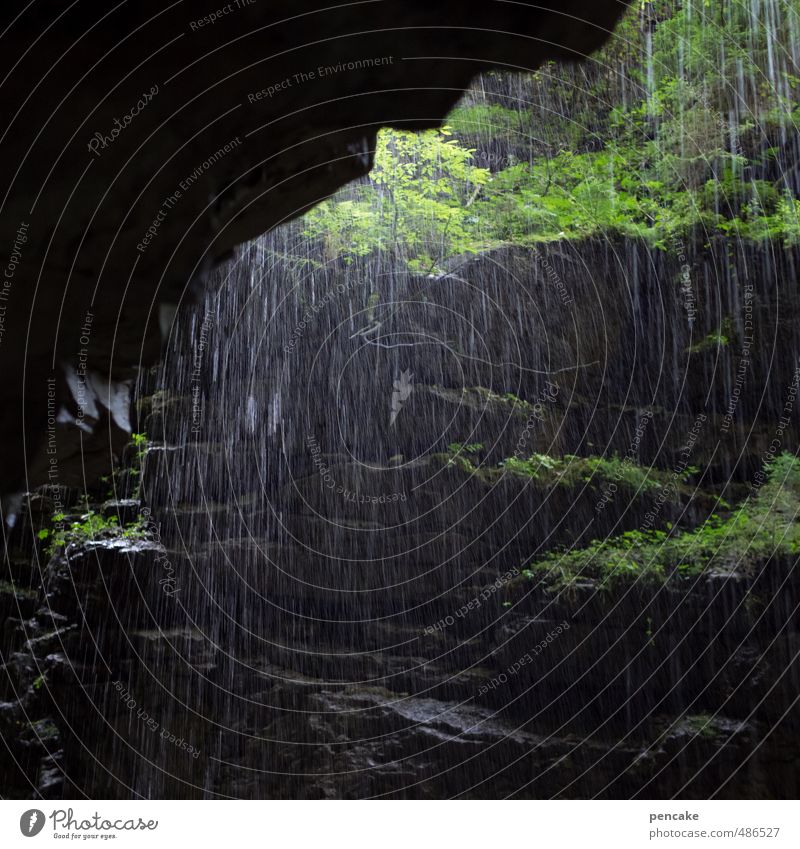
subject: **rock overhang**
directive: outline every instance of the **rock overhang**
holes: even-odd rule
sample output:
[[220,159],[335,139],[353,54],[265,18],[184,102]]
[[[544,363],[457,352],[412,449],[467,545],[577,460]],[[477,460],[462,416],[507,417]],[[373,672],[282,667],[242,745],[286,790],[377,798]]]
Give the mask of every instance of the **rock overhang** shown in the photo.
[[107,472],[130,427],[118,404],[139,367],[159,360],[163,327],[175,306],[195,297],[206,271],[241,244],[298,215],[370,169],[377,131],[382,125],[418,130],[439,125],[477,73],[493,68],[527,72],[552,59],[579,59],[603,43],[626,5],[615,0],[534,4],[519,2],[365,2],[330,8],[309,0],[287,6],[264,0],[164,5],[148,1],[107,10],[80,3],[68,8],[47,0],[28,8],[13,4],[1,12],[9,73],[0,91],[7,123],[0,144],[6,164],[0,225],[4,248],[3,331],[0,350],[5,378],[0,474],[6,494],[47,483],[81,486]]

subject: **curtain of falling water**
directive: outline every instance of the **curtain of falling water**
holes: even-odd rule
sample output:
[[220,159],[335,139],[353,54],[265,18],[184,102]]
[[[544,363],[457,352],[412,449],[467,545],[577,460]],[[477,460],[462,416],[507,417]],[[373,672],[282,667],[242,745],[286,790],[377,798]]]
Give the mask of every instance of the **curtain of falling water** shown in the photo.
[[[647,410],[652,422],[637,445],[638,462],[670,470],[700,409],[718,424],[728,411],[742,357],[741,345],[720,346],[712,358],[689,350],[731,316],[737,341],[748,336],[742,294],[753,286],[756,333],[736,417],[752,430],[734,431],[719,451],[706,444],[697,453],[710,481],[745,480],[759,467],[769,422],[779,418],[800,350],[796,317],[797,251],[693,234],[658,249],[631,238],[595,238],[453,259],[441,273],[413,275],[393,252],[339,260],[290,225],[247,246],[233,263],[216,270],[209,293],[197,305],[183,305],[167,346],[148,436],[155,442],[145,462],[143,487],[175,564],[178,588],[163,613],[171,649],[150,664],[163,689],[163,721],[202,749],[201,770],[185,768],[154,739],[140,743],[153,765],[139,772],[137,790],[146,795],[331,795],[351,768],[361,796],[404,787],[403,769],[370,772],[353,752],[369,749],[369,758],[391,762],[393,740],[404,723],[435,725],[445,706],[470,704],[474,670],[489,662],[487,630],[496,626],[479,607],[463,628],[431,640],[425,630],[450,616],[484,587],[546,549],[606,535],[623,520],[634,526],[647,505],[614,505],[598,517],[594,497],[585,487],[565,495],[508,477],[490,478],[481,472],[514,455],[625,455]],[[558,117],[584,115],[597,70],[591,67],[543,73],[537,81],[495,75],[476,86],[470,101],[480,103],[488,96],[526,112],[523,132],[495,136],[475,154],[495,168],[552,154],[564,143]],[[798,59],[795,23],[778,2],[721,5],[722,22],[743,18],[753,29],[753,55],[765,53],[766,79],[780,88]],[[762,81],[744,73],[744,58],[727,56],[723,39],[719,62],[733,70],[721,90],[699,87],[692,103],[712,103],[727,116],[727,152],[741,144],[734,131],[755,101]],[[778,180],[797,193],[798,138],[787,122],[773,156],[734,175],[739,181]],[[652,94],[658,70],[646,61],[644,78],[624,74],[631,57],[620,52],[619,73],[603,96],[616,103]],[[476,764],[433,743],[432,754],[468,781]],[[680,289],[685,267],[690,267],[696,313],[690,317]],[[468,468],[453,458],[452,444],[482,446]],[[687,27],[695,14],[717,27],[713,9],[687,4]],[[722,187],[715,201],[720,209],[735,202]],[[648,28],[656,11],[647,3],[641,26]],[[684,149],[696,143],[689,128],[678,142]],[[692,55],[680,59],[691,77]]]
[[[204,749],[204,791],[231,795],[285,792],[336,762],[317,720],[349,710],[356,742],[366,734],[359,720],[376,692],[458,703],[464,696],[463,670],[483,660],[481,615],[469,621],[474,646],[430,644],[424,629],[448,616],[480,588],[554,544],[609,534],[625,511],[642,514],[642,505],[617,505],[598,518],[589,492],[573,494],[568,504],[557,494],[507,480],[488,484],[479,473],[465,474],[442,456],[451,443],[482,443],[481,463],[489,467],[512,455],[625,453],[646,409],[655,416],[639,447],[639,462],[671,468],[698,408],[725,415],[737,351],[694,365],[687,351],[693,331],[674,292],[678,264],[639,244],[599,242],[549,248],[539,253],[504,251],[474,260],[452,278],[417,280],[381,261],[307,269],[274,260],[299,248],[283,232],[261,240],[219,275],[220,291],[195,308],[165,359],[162,391],[169,416],[149,434],[157,443],[145,464],[145,496],[162,522],[162,538],[175,553],[180,589],[168,618],[175,638],[175,656],[162,659],[163,688],[176,700],[171,721]],[[738,416],[756,424],[776,420],[799,352],[795,321],[778,329],[773,304],[791,308],[796,256],[754,247],[731,253],[724,244],[696,259],[698,278],[707,289],[701,333],[711,332],[723,314],[735,313],[742,280],[785,281],[761,288],[760,334]],[[724,452],[703,451],[712,477],[743,479],[757,467],[764,442],[735,437]],[[552,269],[569,281],[575,302],[565,305],[550,277]],[[508,393],[528,403],[523,413],[492,401]],[[792,352],[783,365],[769,362],[775,345]],[[327,693],[347,690],[351,702],[339,703]],[[403,398],[404,373],[412,390]],[[421,674],[431,664],[439,674]]]

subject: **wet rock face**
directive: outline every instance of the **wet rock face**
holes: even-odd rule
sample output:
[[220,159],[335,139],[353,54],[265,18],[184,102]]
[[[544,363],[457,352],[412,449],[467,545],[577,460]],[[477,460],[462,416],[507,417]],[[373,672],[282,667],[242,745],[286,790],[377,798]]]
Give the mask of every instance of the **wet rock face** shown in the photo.
[[[205,0],[186,6],[144,2],[109,11],[45,2],[17,18],[14,4],[2,10],[4,54],[13,70],[0,92],[7,127],[0,145],[6,167],[0,228],[5,282],[1,293],[5,316],[1,352],[4,371],[3,406],[16,414],[5,418],[0,437],[0,478],[7,493],[22,487],[26,464],[35,483],[80,483],[81,472],[74,448],[81,430],[85,452],[96,432],[99,455],[89,474],[100,473],[120,443],[106,426],[106,416],[125,429],[113,401],[135,366],[157,360],[163,322],[171,320],[170,308],[195,296],[205,271],[235,246],[304,211],[348,181],[368,171],[379,125],[420,128],[438,125],[476,73],[494,65],[531,70],[549,58],[578,58],[600,45],[624,8],[616,2],[540,4],[387,2],[325,9],[316,3],[241,2],[224,6]],[[105,387],[97,415],[87,415],[86,386]],[[57,442],[55,454],[46,454],[46,439]],[[26,442],[17,425],[25,416]]]
[[[348,515],[362,498],[373,500],[376,515],[389,502],[408,519],[440,504],[442,491],[455,493],[449,520],[458,522],[458,463],[493,466],[512,456],[609,454],[670,471],[682,462],[704,468],[706,482],[752,481],[781,433],[788,447],[799,437],[796,423],[790,415],[778,433],[797,373],[794,352],[800,349],[800,299],[795,286],[800,250],[716,239],[686,248],[690,273],[703,295],[689,313],[683,290],[683,263],[676,254],[630,239],[565,242],[527,249],[500,249],[453,262],[453,271],[434,276],[414,275],[367,257],[348,263],[327,263],[299,272],[266,258],[285,249],[276,235],[267,250],[217,272],[227,292],[195,309],[166,356],[170,385],[140,406],[139,427],[161,444],[150,456],[150,467],[167,464],[171,503],[190,502],[199,489],[213,506],[236,503],[246,515],[262,507],[244,499],[260,492],[305,514]],[[495,487],[498,513],[519,496],[507,477]],[[565,517],[557,489],[548,495],[552,514],[538,517],[544,527]],[[453,466],[433,463],[453,445],[463,446]],[[509,534],[517,517],[498,519]],[[252,283],[251,262],[263,276]]]
[[[794,797],[799,789],[791,740],[798,731],[798,572],[792,558],[757,558],[748,566],[726,562],[694,578],[671,573],[668,580],[579,578],[557,593],[523,572],[538,552],[642,527],[700,409],[713,421],[724,415],[741,345],[695,347],[728,315],[735,326],[742,280],[761,275],[773,282],[753,307],[759,329],[732,430],[722,442],[717,421],[698,436],[691,455],[706,469],[702,481],[679,487],[659,508],[659,525],[696,526],[719,508],[720,484],[733,476],[731,502],[769,445],[795,371],[791,356],[767,371],[774,347],[796,352],[796,321],[775,322],[797,315],[796,252],[741,245],[734,261],[724,245],[698,248],[691,261],[699,278],[727,269],[690,327],[678,296],[676,261],[634,242],[611,246],[590,242],[484,255],[459,266],[460,279],[383,280],[394,301],[412,304],[405,314],[371,303],[386,335],[416,332],[427,342],[414,356],[370,345],[358,331],[370,300],[368,269],[357,265],[317,271],[304,288],[330,307],[314,314],[287,365],[278,357],[309,305],[299,294],[275,334],[264,332],[265,314],[241,309],[254,293],[247,264],[224,298],[209,298],[169,349],[158,388],[150,386],[137,405],[141,426],[153,440],[136,469],[119,474],[120,497],[99,507],[107,515],[134,518],[142,492],[158,530],[147,540],[111,539],[73,547],[38,570],[23,562],[0,603],[18,612],[3,634],[8,688],[0,697],[0,731],[18,758],[0,768],[13,792],[97,797],[398,798],[489,797]],[[515,449],[534,400],[551,383],[525,444],[530,451],[565,453],[587,442],[623,455],[646,408],[653,414],[637,446],[641,462],[654,465],[651,490],[621,479],[601,511],[597,506],[609,481],[588,474],[535,477],[501,472],[496,463]],[[416,382],[392,424],[392,377],[413,369]],[[654,338],[674,353],[677,369],[652,381],[662,354],[647,345]],[[350,274],[362,285],[334,304],[323,297]],[[487,347],[467,347],[459,322],[465,314]],[[628,285],[635,301],[661,305],[639,313],[619,308]],[[547,269],[570,283],[574,304],[564,305]],[[746,442],[750,451],[736,476],[724,465]],[[338,375],[350,368],[346,404],[337,404]],[[482,443],[483,450],[447,451],[451,441]],[[307,377],[321,350],[326,381]],[[556,376],[539,372],[577,362],[588,365]],[[520,308],[527,297],[540,306],[546,322]],[[207,347],[198,361],[198,339],[208,313]],[[312,454],[305,432],[313,426],[321,451]],[[261,309],[268,314],[281,294],[273,287]],[[20,710],[12,705],[14,693],[22,693],[30,728]],[[798,441],[794,423],[783,432],[787,444]],[[499,313],[514,333],[497,332]],[[575,320],[554,320],[567,305]],[[357,497],[342,497],[331,478]]]
[[[426,609],[428,627],[373,604],[374,620],[344,627],[333,622],[339,611],[334,599],[305,607],[316,614],[290,646],[280,644],[290,632],[267,574],[247,576],[253,587],[273,603],[272,625],[226,610],[251,629],[245,642],[219,616],[207,621],[188,581],[214,579],[197,560],[151,542],[110,542],[88,543],[52,560],[46,570],[38,607],[4,636],[4,688],[0,695],[0,731],[9,748],[0,760],[4,795],[12,797],[169,798],[444,798],[653,797],[793,798],[799,789],[791,739],[797,734],[797,632],[789,600],[800,590],[792,563],[774,562],[748,576],[708,577],[680,587],[623,589],[602,595],[589,586],[561,598],[518,580],[461,587]],[[171,558],[178,584],[164,592],[164,557]]]

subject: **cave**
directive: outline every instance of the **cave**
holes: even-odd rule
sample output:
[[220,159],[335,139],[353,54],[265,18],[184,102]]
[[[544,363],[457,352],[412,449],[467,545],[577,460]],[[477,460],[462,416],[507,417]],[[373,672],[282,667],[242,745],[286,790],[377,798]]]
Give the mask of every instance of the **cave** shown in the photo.
[[4,370],[0,479],[4,557],[0,588],[0,798],[16,800],[629,800],[791,800],[800,793],[798,635],[800,268],[800,4],[795,0],[610,2],[370,2],[328,7],[313,2],[123,3],[110,9],[40,0],[0,10],[8,75],[0,86],[4,109],[0,354]]

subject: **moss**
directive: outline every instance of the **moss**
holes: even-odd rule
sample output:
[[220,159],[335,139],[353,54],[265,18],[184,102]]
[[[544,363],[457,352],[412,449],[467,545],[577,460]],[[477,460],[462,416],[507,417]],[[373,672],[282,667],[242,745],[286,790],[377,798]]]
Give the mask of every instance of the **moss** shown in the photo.
[[642,581],[647,583],[696,578],[709,571],[743,572],[774,557],[796,556],[800,551],[800,461],[792,455],[784,454],[766,466],[766,483],[748,497],[728,516],[713,514],[700,526],[689,531],[670,527],[665,530],[629,530],[618,536],[592,542],[584,548],[552,552],[531,564],[523,573],[525,577],[544,581],[551,589],[560,589],[588,579],[604,589],[621,582]]
[[495,482],[508,475],[529,479],[544,487],[560,486],[572,488],[586,485],[599,492],[606,492],[606,500],[612,500],[614,487],[641,494],[670,493],[666,499],[677,503],[682,495],[690,495],[694,490],[686,485],[686,481],[699,470],[694,467],[687,467],[676,484],[673,473],[637,464],[628,459],[613,455],[609,457],[593,456],[582,457],[570,454],[559,456],[535,453],[526,458],[512,457],[501,461],[495,466],[481,465],[477,457],[483,448],[480,444],[465,445],[451,442],[447,454],[436,455],[447,465],[456,466],[467,473],[479,475],[488,482]]
[[450,389],[434,385],[428,387],[428,391],[435,396],[451,403],[481,411],[491,408],[502,411],[504,415],[514,415],[522,419],[527,418],[534,410],[533,405],[510,392],[501,394],[496,393],[484,387],[465,387],[461,389]]
[[714,739],[717,735],[717,731],[713,717],[707,714],[696,714],[684,717],[683,724],[695,735],[705,739]]

